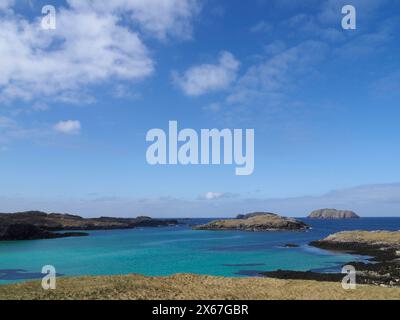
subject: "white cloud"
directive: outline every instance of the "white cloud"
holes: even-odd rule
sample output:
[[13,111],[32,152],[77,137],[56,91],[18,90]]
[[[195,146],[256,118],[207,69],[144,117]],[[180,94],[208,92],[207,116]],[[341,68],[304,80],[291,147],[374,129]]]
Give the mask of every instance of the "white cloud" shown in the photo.
[[174,81],[183,91],[186,95],[193,96],[198,96],[210,92],[227,89],[236,78],[237,72],[239,67],[239,63],[231,53],[225,51],[220,53],[220,55],[218,64],[204,64],[191,67],[182,75],[174,74]]
[[39,96],[53,96],[79,90],[82,85],[95,84],[106,80],[111,77],[122,79],[140,79],[150,74],[153,70],[153,63],[148,54],[147,49],[139,38],[138,34],[130,31],[117,25],[117,18],[111,15],[100,16],[95,13],[80,13],[63,10],[57,16],[58,27],[54,34],[39,29],[38,23],[31,24],[26,21],[9,18],[0,21],[0,53],[2,57],[0,61],[0,95],[6,98],[21,98],[29,100]]
[[81,124],[79,121],[73,120],[68,120],[66,121],[61,121],[56,124],[53,128],[57,131],[66,134],[79,134],[81,129]]
[[222,193],[214,192],[207,192],[205,195],[205,199],[209,200],[213,200],[216,199],[221,198],[222,194],[223,195]]
[[107,13],[120,14],[121,12],[128,14],[131,20],[139,24],[142,30],[159,38],[164,38],[168,35],[183,37],[191,37],[191,20],[195,14],[199,11],[199,6],[196,0],[119,0],[107,1],[89,0],[85,1],[77,0],[68,0],[71,6],[79,11],[84,10],[96,11],[102,14]]
[[[83,1],[68,0],[69,7],[57,9],[57,30],[41,30],[39,18],[32,22],[16,14],[0,13],[0,100],[17,99],[32,100],[38,98],[54,98],[65,101],[88,99],[88,91],[92,85],[96,85],[109,80],[132,81],[140,80],[152,74],[155,66],[147,47],[143,42],[141,30],[158,38],[164,38],[168,35],[187,36],[191,33],[190,22],[196,8],[194,0],[151,0]],[[6,6],[3,1],[3,8],[10,8],[10,2]]]

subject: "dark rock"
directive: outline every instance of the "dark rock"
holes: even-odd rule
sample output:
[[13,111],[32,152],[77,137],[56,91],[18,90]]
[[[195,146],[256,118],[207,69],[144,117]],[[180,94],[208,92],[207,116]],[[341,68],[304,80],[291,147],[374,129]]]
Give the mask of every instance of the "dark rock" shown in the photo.
[[30,224],[16,224],[6,224],[0,225],[0,240],[6,240],[10,241],[21,240],[31,240],[46,239],[66,237],[83,236],[88,235],[84,233],[53,233],[42,229],[34,225]]
[[340,273],[321,273],[309,271],[300,271],[280,270],[273,271],[263,272],[261,274],[267,277],[279,279],[290,280],[310,280],[328,282],[341,282],[345,275]]
[[287,248],[296,248],[300,246],[296,244],[287,243],[289,244],[286,244],[282,247]]

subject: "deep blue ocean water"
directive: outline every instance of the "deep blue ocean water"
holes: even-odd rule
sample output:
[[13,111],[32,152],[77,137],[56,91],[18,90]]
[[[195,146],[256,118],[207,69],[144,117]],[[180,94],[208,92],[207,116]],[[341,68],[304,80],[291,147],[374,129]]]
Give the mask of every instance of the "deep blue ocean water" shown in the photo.
[[[0,284],[9,283],[42,277],[41,270],[44,265],[54,265],[58,274],[67,276],[80,275],[110,275],[135,273],[156,276],[180,273],[191,273],[224,276],[244,276],[255,275],[258,271],[283,269],[304,271],[309,270],[322,270],[327,272],[340,271],[340,266],[344,263],[364,258],[342,253],[334,253],[307,246],[310,241],[321,239],[332,233],[345,230],[400,230],[400,218],[364,218],[355,220],[317,220],[301,219],[313,227],[309,232],[272,232],[258,233],[234,231],[192,231],[189,225],[205,223],[212,219],[198,219],[184,220],[185,224],[174,227],[160,228],[147,228],[124,230],[92,231],[88,237],[65,238],[47,240],[0,242]],[[282,248],[287,243],[299,244],[300,248]]]

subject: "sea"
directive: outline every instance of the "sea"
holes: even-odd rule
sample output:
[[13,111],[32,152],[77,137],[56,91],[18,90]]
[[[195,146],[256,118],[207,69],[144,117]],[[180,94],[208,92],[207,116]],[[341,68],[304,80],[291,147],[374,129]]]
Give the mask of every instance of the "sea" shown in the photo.
[[[342,265],[354,260],[367,261],[367,257],[359,256],[341,252],[335,252],[318,249],[308,245],[310,241],[321,239],[335,232],[349,230],[400,230],[400,218],[365,218],[350,220],[319,220],[301,219],[312,227],[308,232],[253,232],[231,231],[200,231],[192,230],[192,226],[209,222],[214,219],[208,219],[184,219],[179,226],[121,230],[89,231],[90,236],[42,240],[0,242],[0,285],[42,278],[42,267],[48,265],[54,266],[58,276],[107,275],[138,274],[152,276],[164,276],[183,273],[233,277],[249,277],[260,276],[261,271],[286,270],[332,272],[340,272]],[[285,248],[285,244],[297,244],[297,248]]]

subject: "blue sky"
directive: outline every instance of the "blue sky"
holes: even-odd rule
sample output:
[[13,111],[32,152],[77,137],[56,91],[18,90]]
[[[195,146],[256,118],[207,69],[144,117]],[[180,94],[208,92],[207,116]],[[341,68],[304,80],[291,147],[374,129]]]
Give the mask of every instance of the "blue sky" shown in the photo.
[[[302,216],[319,207],[335,207],[354,210],[365,216],[400,215],[400,151],[398,147],[400,82],[400,5],[396,0],[254,1],[170,0],[162,2],[156,0],[80,1],[2,0],[0,9],[0,212],[34,209],[77,213],[86,216],[110,215],[119,216],[228,216],[255,210],[272,210],[286,215]],[[153,128],[167,129],[169,120],[177,120],[180,128],[231,128],[255,128],[255,172],[250,176],[235,176],[233,166],[149,166],[146,161],[146,132]],[[40,29],[41,9],[46,4],[53,4],[57,11],[57,30]],[[344,4],[353,4],[357,11],[357,30],[341,29],[341,9]]]

